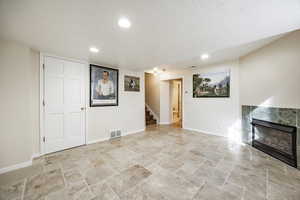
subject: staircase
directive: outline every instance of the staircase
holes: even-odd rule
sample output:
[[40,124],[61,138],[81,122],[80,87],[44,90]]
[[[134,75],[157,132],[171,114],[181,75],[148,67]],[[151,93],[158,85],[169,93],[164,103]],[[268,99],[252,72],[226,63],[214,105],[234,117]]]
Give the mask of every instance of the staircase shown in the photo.
[[147,127],[149,125],[153,125],[157,124],[157,120],[155,119],[151,113],[147,108],[148,107],[145,107],[145,111],[146,123]]

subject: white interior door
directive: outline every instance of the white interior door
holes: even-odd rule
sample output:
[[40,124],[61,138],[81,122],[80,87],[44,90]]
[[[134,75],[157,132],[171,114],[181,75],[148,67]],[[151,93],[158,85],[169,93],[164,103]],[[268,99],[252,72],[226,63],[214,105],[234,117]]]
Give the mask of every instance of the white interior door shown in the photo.
[[85,98],[84,75],[84,71],[85,65],[80,63],[72,62],[51,57],[44,57],[44,140],[44,153],[49,153],[77,146],[85,144]]

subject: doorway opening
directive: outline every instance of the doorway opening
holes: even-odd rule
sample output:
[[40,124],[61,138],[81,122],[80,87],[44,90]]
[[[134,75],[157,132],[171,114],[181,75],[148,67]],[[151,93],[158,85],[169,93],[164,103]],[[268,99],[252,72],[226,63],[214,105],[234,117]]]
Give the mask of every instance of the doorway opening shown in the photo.
[[177,128],[182,128],[183,120],[183,78],[164,79],[160,76],[155,75],[151,73],[145,73],[145,118],[146,126],[151,125],[170,125]]
[[151,73],[145,73],[145,120],[146,126],[149,126],[158,125],[160,121],[160,81],[159,77],[154,75]]
[[178,128],[182,128],[182,79],[173,79],[175,80],[170,80],[170,113],[171,125]]

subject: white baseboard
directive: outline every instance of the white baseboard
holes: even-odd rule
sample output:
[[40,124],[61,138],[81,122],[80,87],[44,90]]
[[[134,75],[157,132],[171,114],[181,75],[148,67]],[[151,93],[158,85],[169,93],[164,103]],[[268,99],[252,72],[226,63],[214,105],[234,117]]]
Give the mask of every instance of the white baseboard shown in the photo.
[[31,166],[32,164],[32,160],[24,162],[18,164],[6,167],[0,169],[0,174],[6,173],[11,171],[26,167]]
[[92,144],[100,142],[106,141],[110,139],[111,138],[107,137],[105,138],[97,139],[95,140],[87,141],[87,145],[90,144]]
[[[37,158],[41,156],[41,154],[36,153],[31,156],[31,160],[29,161],[24,162],[14,165],[6,167],[0,169],[0,174],[6,173],[11,171],[26,167],[31,166],[32,164],[33,159]],[[106,141],[110,139],[108,136],[107,138],[103,138],[95,140],[89,141],[88,140],[87,144],[92,144],[94,143]],[[129,135],[145,131],[145,128],[144,128],[142,129],[141,129],[124,133],[123,136]]]
[[141,132],[145,131],[145,128],[137,130],[124,133],[123,136],[129,135]]
[[161,122],[158,124],[163,125],[170,125],[172,123],[168,122]]
[[26,167],[31,166],[34,159],[39,157],[43,155],[40,155],[42,154],[36,153],[31,156],[31,160],[27,161],[17,164],[6,167],[0,169],[0,174],[6,173],[14,170],[20,169]]
[[207,131],[203,130],[197,129],[186,127],[185,127],[182,129],[191,130],[189,131],[194,131],[206,134],[218,136],[225,137],[227,137],[221,134]]
[[32,155],[31,160],[35,160],[34,159],[39,157],[43,155],[39,153],[36,153]]
[[[87,144],[92,144],[100,142],[107,141],[111,138],[109,137],[105,137],[107,138],[103,138],[95,140],[88,141]],[[122,134],[122,136],[124,136],[137,133],[145,131],[145,128],[141,129],[133,131],[127,132]]]

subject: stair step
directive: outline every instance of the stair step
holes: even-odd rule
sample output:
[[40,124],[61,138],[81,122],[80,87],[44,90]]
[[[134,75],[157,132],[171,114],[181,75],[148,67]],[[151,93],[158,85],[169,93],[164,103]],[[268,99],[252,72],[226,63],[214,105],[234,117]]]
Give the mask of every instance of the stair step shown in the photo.
[[156,121],[148,121],[147,120],[146,125],[152,125],[157,124]]
[[157,121],[151,113],[147,108],[148,107],[145,107],[145,111],[146,125],[152,125],[157,124]]
[[153,117],[153,115],[151,114],[147,114],[144,116],[149,117]]

